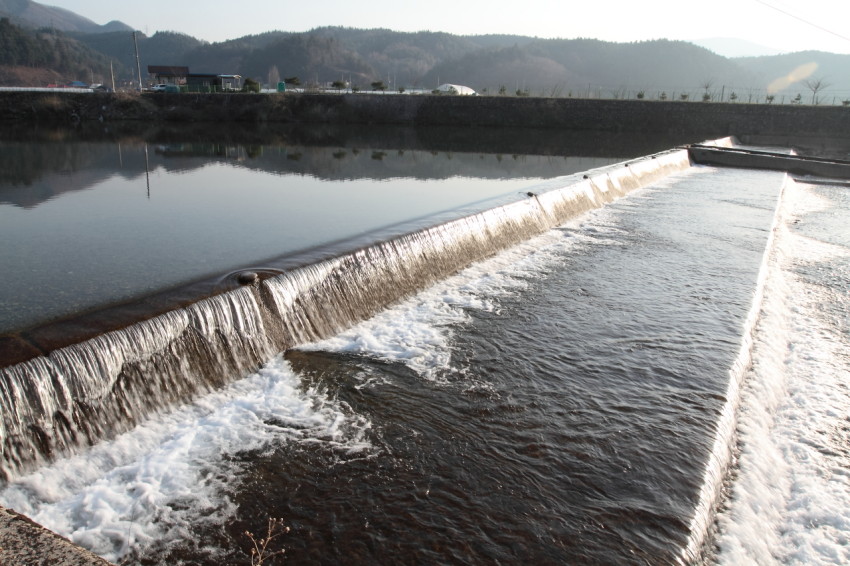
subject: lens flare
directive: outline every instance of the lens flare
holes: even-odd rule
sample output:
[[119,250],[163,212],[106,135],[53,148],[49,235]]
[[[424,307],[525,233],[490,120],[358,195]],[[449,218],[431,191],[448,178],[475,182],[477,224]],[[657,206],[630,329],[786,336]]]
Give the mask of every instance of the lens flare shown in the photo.
[[792,84],[806,79],[814,74],[818,68],[818,64],[814,62],[807,63],[796,68],[787,75],[776,79],[768,85],[768,94],[774,94],[788,87]]

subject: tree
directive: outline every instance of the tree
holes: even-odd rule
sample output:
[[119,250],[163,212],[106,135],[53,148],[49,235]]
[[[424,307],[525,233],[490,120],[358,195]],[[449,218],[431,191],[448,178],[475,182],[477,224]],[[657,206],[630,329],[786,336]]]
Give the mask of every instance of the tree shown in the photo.
[[371,86],[373,90],[384,91],[388,88],[387,87],[383,81],[379,80],[380,81],[375,81],[371,83]]
[[260,83],[249,77],[245,79],[242,89],[243,92],[247,92],[260,93]]
[[816,105],[818,102],[817,97],[817,93],[822,90],[827,88],[832,85],[826,82],[824,78],[813,78],[805,80],[804,85],[813,93],[812,100],[812,105]]
[[331,83],[331,86],[339,91],[346,87],[346,85],[345,81],[341,80],[336,80]]
[[712,97],[711,93],[709,91],[714,83],[714,79],[707,79],[702,82],[700,86],[704,89],[704,93],[702,99],[705,103],[711,101]]
[[292,77],[288,77],[284,79],[284,82],[288,85],[294,86],[298,86],[302,84],[298,76],[293,76]]

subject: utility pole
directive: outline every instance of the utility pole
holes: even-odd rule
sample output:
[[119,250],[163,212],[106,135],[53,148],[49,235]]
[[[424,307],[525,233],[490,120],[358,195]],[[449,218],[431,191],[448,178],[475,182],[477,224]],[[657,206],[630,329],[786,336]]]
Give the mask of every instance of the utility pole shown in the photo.
[[137,42],[136,33],[134,30],[133,34],[133,38],[137,68],[139,87],[140,93],[143,87],[142,84],[142,80],[140,62],[138,47]]

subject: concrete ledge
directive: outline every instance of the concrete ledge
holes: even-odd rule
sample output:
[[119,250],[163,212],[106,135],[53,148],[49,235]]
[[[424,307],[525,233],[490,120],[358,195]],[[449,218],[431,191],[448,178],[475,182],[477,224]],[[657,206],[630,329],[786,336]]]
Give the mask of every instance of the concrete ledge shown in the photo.
[[793,155],[757,150],[753,150],[738,148],[729,148],[713,147],[696,144],[688,147],[689,155],[693,161],[700,164],[727,167],[774,170],[784,171],[797,175],[807,175],[835,179],[850,179],[850,161],[807,156]]
[[52,532],[24,516],[11,510],[0,507],[0,563],[4,566],[110,566],[111,563],[75,545],[66,539]]

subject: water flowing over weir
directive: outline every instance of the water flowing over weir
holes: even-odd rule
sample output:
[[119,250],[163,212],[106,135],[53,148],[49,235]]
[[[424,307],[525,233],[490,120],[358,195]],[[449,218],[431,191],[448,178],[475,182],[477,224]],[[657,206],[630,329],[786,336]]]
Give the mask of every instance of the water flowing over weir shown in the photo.
[[276,353],[315,339],[325,338],[477,260],[564,223],[568,219],[689,166],[687,150],[675,150],[556,181],[543,187],[544,191],[498,207],[387,240],[347,254],[315,263],[200,301],[191,305],[0,370],[0,438],[2,476],[8,480],[46,461],[129,429],[153,412],[232,381],[259,367]]

